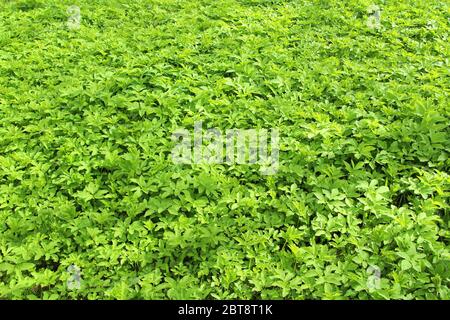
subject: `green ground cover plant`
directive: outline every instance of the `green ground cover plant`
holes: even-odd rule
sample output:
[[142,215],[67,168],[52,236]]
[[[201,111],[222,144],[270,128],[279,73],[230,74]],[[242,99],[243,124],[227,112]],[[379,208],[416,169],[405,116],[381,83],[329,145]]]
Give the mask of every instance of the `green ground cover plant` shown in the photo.
[[[70,0],[3,0],[0,5],[0,297],[8,299],[450,299],[450,270],[450,195],[449,6],[448,1],[375,1],[382,11],[379,28],[368,25],[370,1],[194,0]],[[196,121],[203,121],[204,128],[278,128],[280,133],[279,169],[275,175],[262,175],[258,165],[220,164],[174,164],[169,156],[175,144],[170,135],[180,126],[192,130]],[[68,26],[71,4],[80,7],[79,29]]]

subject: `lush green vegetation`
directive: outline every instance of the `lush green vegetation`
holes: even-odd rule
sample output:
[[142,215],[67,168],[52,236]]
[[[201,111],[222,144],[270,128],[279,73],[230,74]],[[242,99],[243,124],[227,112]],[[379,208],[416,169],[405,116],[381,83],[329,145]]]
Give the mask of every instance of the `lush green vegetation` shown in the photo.
[[[73,0],[13,0],[0,3],[0,298],[177,299],[251,299],[449,299],[450,184],[449,9],[447,1],[377,1],[382,10],[380,29],[367,26],[369,1],[169,0]],[[257,165],[178,165],[171,162],[172,132],[180,126],[192,130],[195,120],[210,128],[280,128],[280,167],[275,175],[263,176]],[[81,28],[67,28],[68,5],[80,6]],[[68,286],[75,269],[80,268],[80,289]],[[368,284],[376,269],[380,271],[380,281],[375,287]]]

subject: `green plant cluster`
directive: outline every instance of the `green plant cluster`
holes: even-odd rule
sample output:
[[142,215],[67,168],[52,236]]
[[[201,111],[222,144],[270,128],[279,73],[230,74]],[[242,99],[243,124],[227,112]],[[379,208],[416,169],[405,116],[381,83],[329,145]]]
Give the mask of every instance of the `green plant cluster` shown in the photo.
[[[445,1],[375,1],[382,11],[380,29],[367,27],[369,0],[271,0],[110,0],[9,0],[0,3],[0,298],[14,299],[450,299],[450,195],[449,4]],[[193,131],[194,121],[203,121],[205,128],[231,129],[276,128],[280,129],[280,166],[276,175],[262,176],[258,165],[220,164],[173,164],[170,155],[175,143],[170,136],[180,126]],[[69,5],[80,6],[80,29],[68,29]],[[80,288],[68,287],[75,265],[80,271]],[[378,287],[368,286],[375,267],[381,271]]]

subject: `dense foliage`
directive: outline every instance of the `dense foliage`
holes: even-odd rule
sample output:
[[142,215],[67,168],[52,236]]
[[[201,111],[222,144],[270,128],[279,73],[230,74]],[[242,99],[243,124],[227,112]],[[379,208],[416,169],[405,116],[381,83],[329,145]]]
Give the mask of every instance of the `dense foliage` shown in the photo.
[[[449,299],[450,184],[449,25],[448,1],[377,1],[381,9],[381,28],[367,27],[369,1],[195,0],[72,0],[4,0],[0,7],[0,297],[11,299],[133,299],[268,299]],[[280,166],[276,175],[261,175],[258,165],[198,164],[173,164],[171,132],[180,127],[192,130],[195,121],[202,121],[207,128],[280,128]],[[67,28],[68,5],[80,6],[81,24],[79,29]],[[67,286],[75,266],[80,270],[81,285],[78,289]],[[374,288],[367,285],[375,267],[380,269],[380,285]]]

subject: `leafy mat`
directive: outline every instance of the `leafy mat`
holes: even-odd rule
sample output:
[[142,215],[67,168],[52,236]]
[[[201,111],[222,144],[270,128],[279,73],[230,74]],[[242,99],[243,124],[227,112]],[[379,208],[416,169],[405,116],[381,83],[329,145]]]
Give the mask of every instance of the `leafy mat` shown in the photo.
[[[168,0],[92,1],[20,0],[0,3],[0,297],[10,299],[383,299],[450,299],[450,222],[449,195],[450,191],[449,8],[447,1],[380,1],[381,29],[367,26],[369,1]],[[280,166],[276,175],[262,176],[257,165],[175,165],[170,158],[173,131],[181,127],[192,130],[195,122],[202,120],[205,128],[278,128],[280,132]],[[67,29],[69,5],[80,6],[80,29]],[[78,271],[79,287],[68,286]]]

